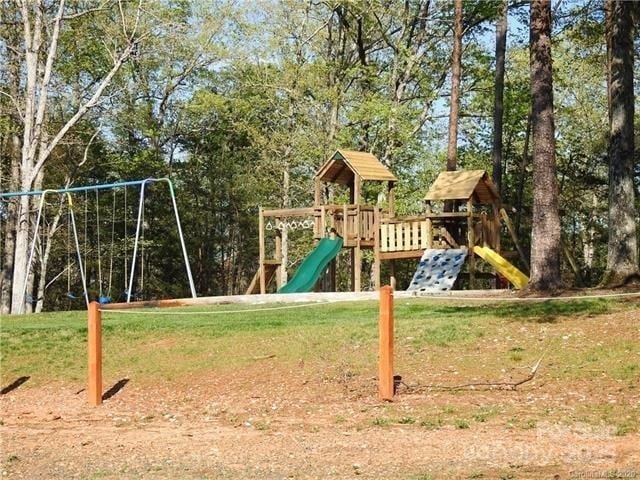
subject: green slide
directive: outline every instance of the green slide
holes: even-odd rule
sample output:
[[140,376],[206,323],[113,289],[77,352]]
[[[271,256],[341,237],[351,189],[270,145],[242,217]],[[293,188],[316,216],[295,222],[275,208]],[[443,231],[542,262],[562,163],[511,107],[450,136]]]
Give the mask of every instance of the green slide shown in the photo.
[[303,261],[290,281],[279,289],[277,293],[299,293],[311,291],[319,278],[331,260],[337,256],[343,245],[343,240],[340,236],[334,239],[326,238],[321,239],[315,248]]

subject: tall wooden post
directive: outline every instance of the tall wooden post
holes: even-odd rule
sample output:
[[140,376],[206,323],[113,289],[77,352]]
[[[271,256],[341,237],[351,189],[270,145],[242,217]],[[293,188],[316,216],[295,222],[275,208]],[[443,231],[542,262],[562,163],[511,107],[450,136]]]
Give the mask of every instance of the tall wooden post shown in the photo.
[[395,182],[390,181],[389,183],[388,181],[388,203],[389,217],[392,218],[395,216]]
[[394,394],[394,370],[393,366],[394,354],[394,329],[393,306],[393,289],[389,286],[385,286],[380,289],[379,314],[379,398],[382,400],[392,401]]
[[492,206],[493,219],[494,227],[494,232],[495,236],[493,240],[494,240],[494,246],[491,248],[494,248],[496,252],[501,253],[501,221],[500,206],[495,203]]
[[260,293],[265,295],[266,291],[266,283],[265,260],[265,244],[264,221],[264,214],[263,209],[261,206],[259,209],[259,266],[260,288]]
[[515,227],[514,227],[504,208],[500,208],[500,214],[505,223],[513,241],[515,246],[517,249],[524,266],[526,267],[526,273],[529,273],[530,267],[521,245],[518,239]]
[[391,259],[389,263],[390,263],[390,275],[391,273],[390,283],[393,289],[395,290],[396,276],[397,272],[396,271],[396,264],[395,259]]
[[[357,205],[355,209],[354,226],[355,243],[354,250],[354,264],[355,268],[354,273],[354,292],[361,292],[362,254],[361,245],[361,214],[360,207]],[[356,185],[359,185],[359,177],[357,177]],[[358,197],[356,197],[356,203],[358,203]],[[355,191],[359,192],[359,188]]]
[[102,404],[102,343],[101,314],[98,302],[94,301],[90,303],[88,311],[88,400],[90,405],[95,406]]
[[353,286],[353,292],[361,292],[361,277],[362,257],[361,252],[360,241],[356,239],[356,244],[352,250]]
[[470,289],[476,288],[475,273],[475,255],[473,249],[475,245],[475,233],[474,229],[473,206],[473,200],[471,197],[467,202],[467,206],[468,230],[467,234],[468,240],[468,245],[469,253],[468,251],[469,267],[469,285]]
[[314,180],[314,185],[315,189],[314,196],[314,207],[316,207],[316,210],[314,210],[314,238],[321,238],[323,234],[321,226],[321,221],[318,215],[317,209],[322,203],[322,183],[317,176]]
[[381,251],[380,240],[380,209],[376,206],[373,211],[374,215],[373,229],[374,241],[374,247],[373,251],[374,261],[373,265],[374,287],[375,290],[379,290],[381,285],[381,260],[380,255]]
[[352,203],[355,204],[359,204],[360,202],[361,190],[361,185],[362,181],[360,176],[356,174],[354,174],[353,187],[353,196]]
[[427,249],[433,248],[433,229],[432,220],[430,216],[429,216],[432,212],[432,206],[430,201],[427,201],[425,205],[425,210],[428,215],[426,219],[426,232],[427,236],[425,244]]
[[336,260],[335,258],[330,262],[329,267],[329,272],[328,270],[329,278],[329,291],[334,292],[335,292],[337,288],[336,275],[337,273]]
[[322,183],[319,178],[316,177],[314,180],[314,206],[316,206],[317,207],[321,205],[322,201]]
[[327,229],[326,220],[326,210],[324,206],[321,206],[320,219],[320,233],[319,237],[323,239],[326,235],[326,227]]
[[277,268],[276,277],[277,290],[282,286],[282,280],[285,276],[286,270],[286,265],[283,265],[282,260],[282,230],[277,228],[280,223],[280,218],[276,217],[275,220],[276,227],[275,236],[275,259],[281,263]]

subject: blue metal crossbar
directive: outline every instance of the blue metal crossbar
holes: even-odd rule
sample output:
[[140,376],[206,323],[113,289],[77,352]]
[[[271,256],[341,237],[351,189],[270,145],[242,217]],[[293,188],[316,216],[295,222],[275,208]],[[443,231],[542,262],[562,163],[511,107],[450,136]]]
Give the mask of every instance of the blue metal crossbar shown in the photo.
[[7,198],[21,196],[38,196],[42,195],[46,192],[47,194],[54,193],[66,193],[90,191],[101,190],[131,186],[137,186],[149,183],[158,182],[171,182],[169,178],[164,177],[162,178],[149,178],[142,180],[128,181],[105,184],[101,184],[86,186],[81,186],[57,189],[36,190],[30,191],[12,192],[0,193],[0,198]]

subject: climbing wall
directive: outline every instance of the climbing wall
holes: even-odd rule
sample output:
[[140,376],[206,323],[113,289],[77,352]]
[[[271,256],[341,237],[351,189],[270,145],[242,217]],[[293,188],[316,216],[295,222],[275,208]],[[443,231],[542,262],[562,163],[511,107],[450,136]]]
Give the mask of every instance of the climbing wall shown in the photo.
[[457,278],[463,265],[467,255],[467,248],[460,249],[426,249],[419,263],[410,285],[407,291],[432,292],[447,291],[451,289]]

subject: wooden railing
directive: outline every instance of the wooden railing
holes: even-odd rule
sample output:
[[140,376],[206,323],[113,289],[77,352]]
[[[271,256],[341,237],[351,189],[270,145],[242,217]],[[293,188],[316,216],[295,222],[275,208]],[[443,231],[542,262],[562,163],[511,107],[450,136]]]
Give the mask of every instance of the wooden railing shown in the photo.
[[432,246],[431,219],[413,220],[404,221],[401,219],[383,219],[380,225],[380,252],[389,252],[419,250],[423,250]]
[[325,205],[315,208],[314,216],[315,218],[315,226],[314,233],[317,239],[323,236],[328,228],[335,228],[337,234],[343,238],[346,246],[353,246],[357,241],[372,242],[375,240],[376,216],[377,208],[373,206],[363,205],[346,204],[344,205]]
[[[469,216],[466,212],[451,212],[425,213],[421,215],[394,217],[389,217],[387,213],[375,206],[351,204],[329,204],[313,207],[290,209],[269,210],[264,212],[264,217],[314,217],[314,237],[318,239],[324,237],[328,229],[334,228],[343,239],[345,247],[363,246],[368,249],[379,245],[380,252],[402,252],[423,250],[429,248],[458,248],[458,244],[467,245],[467,220]],[[484,213],[473,213],[473,220],[475,244],[484,244],[496,249],[499,244],[499,229],[495,222],[490,221]]]

